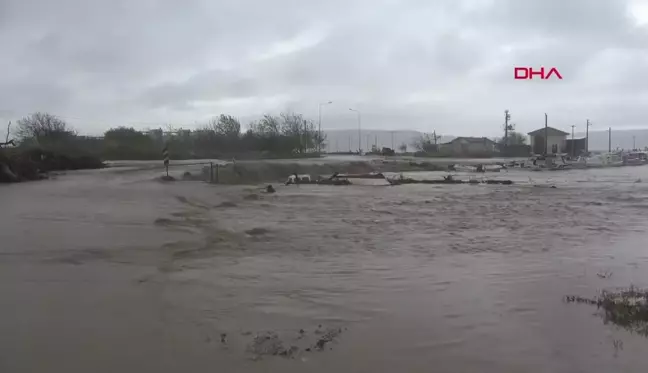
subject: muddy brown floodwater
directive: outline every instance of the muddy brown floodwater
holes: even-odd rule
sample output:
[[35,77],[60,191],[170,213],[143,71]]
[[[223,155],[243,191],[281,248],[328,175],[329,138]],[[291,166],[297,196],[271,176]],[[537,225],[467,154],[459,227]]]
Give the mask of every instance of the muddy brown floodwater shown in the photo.
[[648,167],[599,170],[499,175],[523,182],[512,186],[483,185],[327,186],[276,186],[276,193],[264,194],[259,188],[210,185],[200,182],[156,182],[157,171],[118,172],[111,170],[72,173],[49,181],[0,186],[0,372],[14,372],[460,372],[639,372],[648,369],[648,339],[602,322],[590,306],[563,303],[564,294],[592,296],[602,289],[648,285]]

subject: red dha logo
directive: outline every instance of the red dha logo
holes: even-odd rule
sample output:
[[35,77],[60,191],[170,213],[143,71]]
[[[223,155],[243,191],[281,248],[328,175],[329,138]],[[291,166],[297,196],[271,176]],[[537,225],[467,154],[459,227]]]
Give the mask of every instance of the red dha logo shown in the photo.
[[514,69],[515,75],[515,79],[532,80],[534,75],[539,76],[541,80],[546,80],[550,78],[553,74],[557,76],[557,78],[562,80],[562,76],[554,66],[549,70],[547,75],[545,75],[545,68],[541,67],[539,71],[535,71],[530,67],[515,67]]

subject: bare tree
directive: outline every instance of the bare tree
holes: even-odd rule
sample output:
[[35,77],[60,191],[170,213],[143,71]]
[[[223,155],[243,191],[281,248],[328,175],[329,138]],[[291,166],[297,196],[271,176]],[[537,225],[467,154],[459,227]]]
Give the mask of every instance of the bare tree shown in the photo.
[[10,120],[7,127],[6,139],[5,137],[5,142],[0,142],[0,147],[12,145],[12,146],[16,146],[16,145],[13,139],[11,140],[9,140],[10,133],[11,129],[11,125],[12,123]]
[[239,121],[235,118],[233,116],[221,114],[218,118],[211,119],[209,123],[209,127],[217,134],[221,136],[230,137],[239,137],[241,130],[241,125]]
[[280,134],[281,130],[280,118],[270,115],[266,114],[257,124],[255,130],[259,133],[265,135],[273,136],[277,136]]
[[433,152],[437,150],[436,140],[438,140],[438,136],[437,138],[435,134],[436,139],[428,134],[423,134],[411,144],[417,151],[422,152]]
[[[521,133],[512,131],[508,131],[508,145],[525,145],[527,140],[526,136]],[[505,144],[506,140],[505,138],[498,139],[498,143],[503,144]]]
[[38,141],[44,138],[62,138],[76,135],[77,132],[67,126],[66,122],[54,115],[47,113],[37,112],[32,114],[19,120],[18,119],[16,134],[20,139],[35,139]]

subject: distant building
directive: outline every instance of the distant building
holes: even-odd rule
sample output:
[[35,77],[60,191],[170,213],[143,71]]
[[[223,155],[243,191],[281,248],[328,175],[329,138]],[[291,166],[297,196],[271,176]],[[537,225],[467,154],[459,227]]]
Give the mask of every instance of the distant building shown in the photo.
[[[547,154],[554,154],[567,153],[567,139],[568,133],[551,127],[546,128],[542,128],[528,133],[530,140],[530,144],[533,154],[544,154],[546,149]],[[545,132],[547,139],[545,142]]]
[[577,139],[567,139],[566,142],[566,147],[565,152],[569,155],[579,156],[580,155],[585,152],[586,148],[586,138],[579,138]]
[[146,134],[157,142],[162,142],[164,137],[164,134],[162,129],[152,129],[154,130],[149,130]]
[[189,138],[191,135],[192,131],[188,129],[181,129],[177,131],[177,136],[180,137],[185,138]]
[[478,155],[491,154],[497,152],[497,147],[494,141],[485,137],[457,137],[451,141],[442,145],[442,150],[450,152],[455,155]]

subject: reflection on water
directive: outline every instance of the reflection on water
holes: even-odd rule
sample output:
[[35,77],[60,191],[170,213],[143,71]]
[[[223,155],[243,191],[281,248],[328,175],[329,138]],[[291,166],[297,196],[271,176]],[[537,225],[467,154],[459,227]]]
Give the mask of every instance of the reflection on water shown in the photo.
[[[538,173],[513,171],[488,177],[510,178],[524,183],[511,186],[430,185],[333,187],[327,186],[280,186],[272,196],[246,187],[226,187],[187,182],[160,184],[145,172],[119,174],[104,172],[71,174],[54,181],[2,188],[6,212],[1,217],[0,306],[0,366],[3,372],[47,371],[52,372],[176,371],[299,372],[307,371],[374,372],[378,371],[437,372],[477,371],[482,372],[602,372],[641,371],[647,368],[648,339],[601,322],[589,305],[563,303],[564,295],[596,296],[601,289],[648,285],[648,255],[645,251],[648,191],[648,169],[638,167],[606,170]],[[316,350],[311,348],[331,330],[345,330]],[[290,358],[264,355],[258,351],[289,351]],[[537,188],[533,185],[556,185],[557,189]],[[252,193],[260,195],[258,199],[244,198]]]

